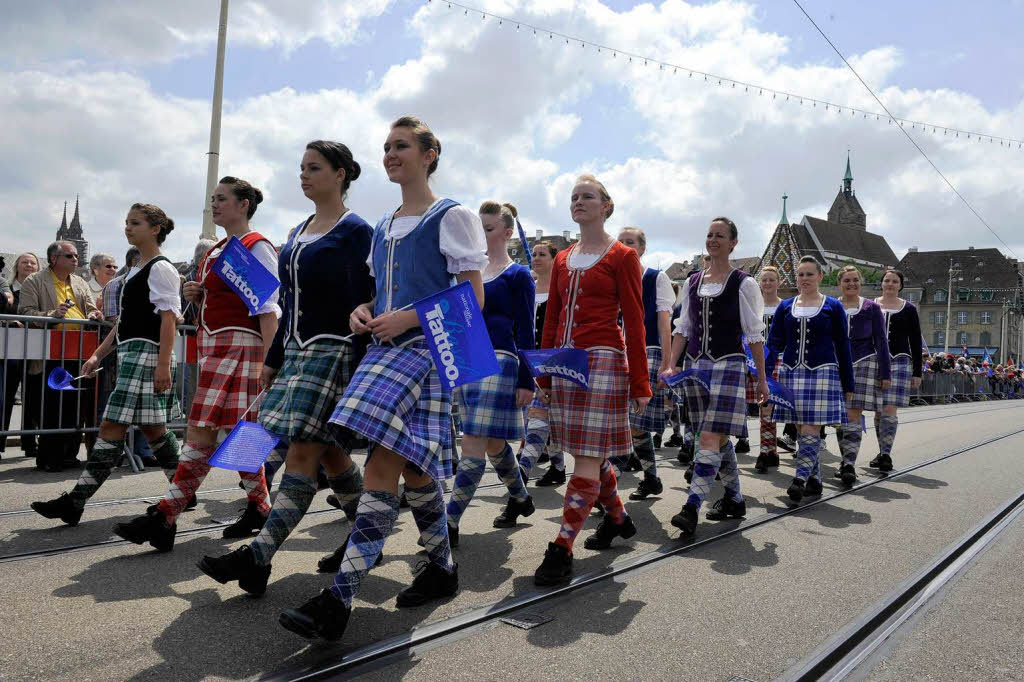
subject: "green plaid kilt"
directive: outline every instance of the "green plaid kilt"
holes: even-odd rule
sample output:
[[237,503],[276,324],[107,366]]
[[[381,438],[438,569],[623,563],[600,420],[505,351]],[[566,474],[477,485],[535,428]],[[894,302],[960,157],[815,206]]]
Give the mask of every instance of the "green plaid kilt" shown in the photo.
[[271,386],[267,391],[260,408],[259,419],[262,426],[273,434],[289,440],[308,441],[348,447],[348,443],[338,441],[339,431],[329,425],[328,421],[350,380],[356,365],[353,347],[345,342],[324,339],[311,342],[306,348],[300,348],[295,340],[289,340],[285,346],[283,363]]
[[[128,425],[164,425],[181,414],[173,386],[167,392],[157,393],[154,387],[154,377],[159,355],[159,346],[145,341],[133,340],[117,345],[117,375],[116,384],[108,399],[103,417],[107,421]],[[176,361],[172,352],[170,372],[173,381],[176,371]]]

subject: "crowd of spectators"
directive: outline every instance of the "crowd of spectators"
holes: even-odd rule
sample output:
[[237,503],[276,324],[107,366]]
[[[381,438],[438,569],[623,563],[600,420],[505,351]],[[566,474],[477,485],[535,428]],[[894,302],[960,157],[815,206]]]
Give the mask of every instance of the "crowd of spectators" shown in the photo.
[[[1004,399],[1024,398],[1024,374],[1013,359],[1005,365],[991,363],[988,359],[965,355],[956,355],[952,353],[936,353],[925,358],[925,372],[932,374],[949,374],[972,377],[971,386],[981,387],[984,393],[991,398]],[[927,384],[922,388],[927,392]],[[990,390],[984,391],[985,386]]]

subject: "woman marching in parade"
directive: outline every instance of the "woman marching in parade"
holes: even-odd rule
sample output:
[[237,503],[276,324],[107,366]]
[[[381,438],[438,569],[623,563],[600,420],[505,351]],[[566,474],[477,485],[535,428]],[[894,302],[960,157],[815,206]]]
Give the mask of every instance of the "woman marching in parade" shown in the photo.
[[[566,481],[563,453],[555,449],[550,439],[549,407],[535,398],[531,404],[527,413],[527,430],[524,447],[520,459],[524,484],[534,466],[543,459],[542,454],[546,451],[549,457],[550,466],[543,476],[535,482],[538,487],[561,485]],[[536,276],[535,313],[535,347],[540,348],[546,315],[550,281],[552,268],[557,251],[549,241],[540,241],[533,245],[531,268]]]
[[174,227],[173,221],[156,205],[136,203],[130,208],[125,221],[126,240],[141,251],[140,264],[129,271],[121,294],[120,314],[114,334],[109,334],[82,367],[83,374],[92,375],[116,342],[119,362],[117,384],[108,399],[98,437],[81,476],[72,490],[51,501],[32,503],[31,508],[46,518],[59,518],[68,525],[78,525],[86,502],[102,486],[123,451],[125,434],[130,425],[139,426],[168,479],[172,480],[178,463],[179,445],[174,433],[165,427],[178,407],[171,387],[176,362],[173,353],[177,321],[181,316],[178,272],[159,248]]
[[686,357],[684,367],[709,375],[708,388],[703,387],[697,382],[687,381],[684,388],[689,414],[699,439],[688,496],[680,512],[670,521],[688,537],[695,533],[700,508],[710,492],[716,477],[719,473],[726,492],[706,515],[709,520],[745,517],[746,507],[741,491],[736,453],[728,436],[741,436],[746,422],[746,356],[743,346],[744,338],[750,347],[758,374],[757,397],[763,404],[768,394],[765,371],[763,305],[762,294],[752,277],[730,265],[729,256],[738,243],[738,230],[733,221],[723,216],[711,221],[704,244],[710,260],[705,269],[692,275],[683,285],[681,314],[677,322],[668,366],[672,372],[685,349]]
[[[243,417],[258,394],[259,374],[265,352],[276,331],[279,312],[276,291],[255,313],[251,313],[241,299],[213,269],[228,240],[234,236],[271,272],[277,271],[277,254],[272,244],[258,232],[251,230],[249,223],[263,197],[261,191],[245,181],[228,176],[221,179],[210,200],[214,223],[224,228],[227,236],[214,246],[201,261],[197,273],[198,281],[185,282],[184,298],[199,308],[199,373],[198,386],[191,405],[185,442],[171,488],[162,500],[144,515],[114,526],[114,534],[137,544],[148,542],[158,550],[167,551],[173,548],[177,517],[192,501],[211,468],[209,460],[215,450],[219,429],[232,429]],[[248,500],[246,510],[238,520],[223,531],[224,538],[236,538],[248,536],[262,527],[270,510],[267,486],[262,467],[255,473],[239,472]]]
[[849,404],[855,387],[846,314],[839,300],[821,294],[818,289],[823,276],[820,263],[812,256],[805,256],[800,261],[796,274],[798,295],[781,303],[777,309],[769,335],[767,364],[774,366],[778,355],[782,353],[782,365],[779,371],[779,382],[792,390],[794,401],[793,409],[774,406],[774,421],[792,421],[798,425],[799,433],[796,476],[787,491],[788,498],[797,503],[806,495],[819,495],[822,490],[820,472],[821,426],[841,424],[845,419],[844,401]]
[[350,616],[353,600],[367,572],[375,564],[397,520],[399,509],[398,482],[404,476],[406,496],[428,558],[410,587],[398,594],[397,606],[410,607],[455,594],[458,589],[457,565],[452,562],[441,480],[452,476],[453,452],[450,396],[442,386],[415,311],[407,309],[415,302],[450,287],[454,280],[471,282],[478,303],[483,304],[484,291],[480,271],[488,262],[479,215],[451,200],[435,197],[427,181],[437,168],[441,144],[425,123],[409,115],[394,122],[384,145],[383,165],[391,181],[401,186],[402,205],[381,219],[374,231],[369,262],[376,281],[376,298],[355,308],[349,320],[355,334],[373,333],[374,340],[330,419],[338,428],[351,430],[375,445],[366,467],[365,490],[359,500],[356,518],[332,586],[299,607],[285,610],[279,619],[282,626],[305,637],[335,640],[342,636]]
[[[647,364],[653,396],[643,413],[630,413],[633,448],[642,465],[644,476],[637,488],[629,496],[631,500],[643,500],[652,495],[661,495],[664,486],[657,474],[653,434],[663,435],[666,424],[665,395],[666,389],[658,387],[658,374],[665,366],[663,362],[671,353],[671,336],[670,319],[675,299],[671,281],[663,271],[652,268],[643,269],[642,288]],[[618,240],[637,252],[638,257],[642,257],[646,250],[646,235],[640,228],[626,227],[621,230]]]
[[[267,393],[258,416],[263,428],[288,441],[284,474],[267,521],[254,541],[220,557],[206,556],[197,564],[202,571],[222,584],[237,579],[241,588],[256,596],[265,592],[274,554],[305,515],[318,489],[317,477],[320,464],[326,469],[331,490],[346,500],[355,500],[362,491],[362,475],[349,456],[350,441],[327,423],[355,368],[362,344],[353,340],[347,313],[371,296],[372,282],[365,262],[370,250],[371,228],[363,219],[346,207],[344,200],[350,186],[361,174],[349,148],[339,142],[318,140],[307,144],[300,166],[299,178],[303,192],[314,204],[316,212],[293,229],[281,253],[279,269],[282,319],[265,358],[260,381]],[[330,305],[320,303],[329,297]]]
[[885,328],[885,320],[880,306],[874,300],[861,298],[861,273],[854,265],[846,265],[839,272],[840,300],[847,314],[851,352],[854,374],[854,391],[847,403],[847,421],[836,429],[843,461],[835,475],[847,486],[851,486],[856,480],[855,466],[862,439],[861,417],[864,411],[881,412],[882,394],[890,388],[890,360]]
[[511,205],[486,200],[479,210],[487,247],[488,262],[483,271],[484,297],[483,315],[500,369],[499,373],[461,387],[458,392],[463,434],[461,453],[447,510],[449,539],[452,547],[459,546],[459,522],[475,493],[483,474],[488,459],[509,492],[509,500],[504,510],[493,522],[494,528],[514,527],[519,516],[531,516],[535,510],[533,501],[526,489],[519,464],[508,441],[521,439],[524,435],[523,410],[532,400],[534,393],[534,380],[527,363],[520,361],[519,350],[532,350],[534,346],[534,322],[535,286],[528,268],[512,261],[508,254],[507,244],[516,226],[516,209]]
[[[759,454],[755,464],[755,470],[759,473],[764,473],[770,468],[779,466],[776,423],[772,419],[772,405],[760,405],[760,445]],[[763,300],[763,319],[766,330],[770,329],[775,312],[781,301],[778,295],[780,281],[778,268],[772,265],[761,267],[758,278]],[[755,383],[751,374],[748,378],[748,403],[756,403]],[[779,366],[777,362],[772,368],[766,367],[766,371],[771,371],[772,378],[777,380]]]
[[876,413],[875,423],[880,453],[869,465],[884,473],[891,471],[893,467],[891,453],[898,426],[897,409],[909,405],[909,389],[920,387],[922,375],[922,363],[920,319],[915,304],[899,297],[905,279],[901,271],[889,269],[882,274],[882,296],[876,299],[884,315],[889,354],[891,359],[891,384],[882,397],[882,413]]
[[560,377],[541,377],[540,400],[550,405],[552,437],[555,445],[574,456],[574,471],[566,489],[561,526],[555,541],[550,543],[534,580],[540,586],[564,583],[572,578],[573,542],[595,503],[599,501],[606,512],[595,534],[586,540],[587,549],[607,549],[615,537],[631,538],[637,532],[618,495],[616,475],[608,459],[628,455],[631,448],[629,409],[642,413],[651,397],[644,336],[641,269],[637,252],[620,243],[605,231],[605,223],[615,208],[606,187],[591,175],[579,176],[571,194],[571,216],[581,229],[581,240],[556,256],[552,273],[542,347],[580,348],[588,351],[588,389]]

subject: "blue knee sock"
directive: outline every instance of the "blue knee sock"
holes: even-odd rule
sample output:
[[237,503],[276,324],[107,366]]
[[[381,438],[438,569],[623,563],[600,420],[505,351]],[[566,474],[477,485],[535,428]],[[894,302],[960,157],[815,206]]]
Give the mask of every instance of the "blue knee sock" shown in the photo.
[[700,449],[695,456],[693,477],[690,486],[690,490],[687,500],[687,504],[691,504],[699,510],[703,502],[709,495],[722,461],[722,454],[716,451]]
[[796,457],[797,468],[796,473],[796,478],[801,480],[806,481],[809,476],[813,475],[819,460],[819,452],[821,444],[821,439],[819,435],[802,435],[798,439],[798,449]]
[[728,441],[721,451],[721,464],[719,469],[721,480],[729,497],[735,501],[743,500],[743,498],[740,488],[740,484],[738,464],[733,444]]
[[329,590],[349,608],[362,580],[376,562],[380,555],[387,538],[391,533],[399,514],[399,498],[390,492],[370,490],[362,494],[357,510],[357,514],[341,566]]
[[457,528],[460,520],[473,497],[483,475],[486,465],[486,460],[467,456],[463,456],[459,461],[457,467],[454,486],[447,508],[448,523]]
[[448,527],[443,497],[439,484],[434,480],[422,488],[412,488],[406,487],[405,492],[413,517],[420,532],[420,536],[428,555],[429,560],[450,572],[452,568],[451,550],[448,535]]
[[506,443],[501,452],[494,455],[489,454],[488,458],[499,477],[507,488],[511,497],[521,501],[526,500],[529,496],[523,482],[518,464],[510,446]]

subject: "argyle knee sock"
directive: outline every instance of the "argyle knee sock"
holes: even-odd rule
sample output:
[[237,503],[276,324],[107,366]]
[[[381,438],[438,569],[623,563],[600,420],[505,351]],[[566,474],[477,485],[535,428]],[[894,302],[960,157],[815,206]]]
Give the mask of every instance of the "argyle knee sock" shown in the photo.
[[700,448],[696,454],[694,461],[694,468],[687,503],[695,506],[698,511],[704,501],[709,495],[722,461],[722,452]]
[[730,440],[721,450],[721,461],[719,471],[722,483],[727,493],[732,500],[737,501],[744,499],[743,498],[740,488],[739,470],[735,450],[733,445]]
[[881,412],[875,412],[875,416],[873,422],[873,426],[876,437],[876,441],[878,444],[881,451],[881,444],[882,440],[881,433],[881,427],[883,415]]
[[629,455],[618,455],[616,456],[610,457],[606,460],[611,466],[615,472],[616,476],[620,476],[622,471],[626,469],[629,459]]
[[548,450],[549,456],[549,460],[552,467],[559,471],[565,471],[564,453],[561,451],[553,451],[550,449]]
[[819,435],[811,435],[801,434],[798,441],[798,450],[796,456],[796,478],[805,481],[813,474],[817,462],[819,458],[819,452],[821,444],[821,439]]
[[363,493],[360,498],[356,516],[341,565],[329,590],[349,608],[362,580],[376,562],[380,555],[387,538],[391,533],[399,514],[399,499],[397,495],[384,491],[369,490]]
[[343,508],[354,500],[358,500],[363,492],[363,476],[358,466],[354,462],[351,467],[340,474],[328,478],[328,484],[335,496]]
[[265,516],[269,513],[270,509],[269,500],[269,493],[263,467],[261,466],[259,470],[251,473],[247,472],[239,471],[242,486],[246,493],[247,500],[256,503],[261,514]]
[[115,463],[122,453],[124,446],[124,440],[113,441],[98,436],[92,451],[89,455],[84,470],[69,495],[77,509],[82,509],[89,498],[91,498],[109,476]]
[[194,442],[187,441],[182,449],[176,470],[170,488],[158,505],[159,510],[163,513],[168,525],[174,525],[176,519],[189,503],[204,480],[211,468],[208,462],[215,449],[215,445],[201,446]]
[[463,455],[460,459],[457,466],[454,486],[447,507],[447,520],[452,526],[458,527],[460,519],[473,497],[485,470],[486,460],[482,458],[477,458]]
[[695,437],[693,429],[691,425],[688,422],[684,427],[684,434],[683,432],[684,443],[692,445],[695,441]]
[[[448,534],[448,527],[442,490],[436,481],[432,481],[421,488],[406,488],[405,493],[415,522],[420,532],[420,537],[430,561],[450,572],[452,568],[451,551]],[[509,455],[514,460],[510,450]]]
[[272,507],[260,533],[250,545],[253,555],[257,563],[264,566],[270,564],[275,553],[305,515],[317,491],[316,480],[303,474],[294,474],[286,472],[282,477],[280,486]]
[[640,436],[633,436],[633,447],[638,459],[640,460],[645,477],[657,477],[657,468],[654,447],[653,438],[651,433],[645,433]]
[[574,541],[600,494],[601,484],[599,480],[588,479],[578,475],[573,475],[568,482],[563,507],[563,516],[559,532],[554,542],[564,547],[571,553]]
[[522,479],[518,464],[510,446],[506,443],[505,447],[499,453],[492,455],[488,453],[488,458],[497,474],[508,490],[511,498],[521,501],[526,500],[529,496]]
[[527,431],[524,448],[518,461],[528,474],[536,464],[546,445],[550,434],[549,422],[545,419],[534,417],[529,417],[527,425]]
[[272,451],[264,463],[264,473],[266,482],[268,489],[273,486],[273,481],[278,471],[282,468],[286,458],[289,446],[286,440],[282,440]]
[[777,439],[776,426],[775,422],[771,421],[771,417],[767,415],[762,415],[760,421],[760,454],[766,454],[777,455]]
[[898,416],[894,415],[890,416],[884,415],[877,421],[880,422],[879,429],[879,445],[880,453],[891,456],[891,452],[898,427]]
[[847,424],[840,427],[838,435],[843,464],[855,465],[861,444],[862,440],[862,429],[859,422],[854,424]]
[[621,524],[624,520],[626,515],[624,507],[617,488],[617,476],[608,461],[604,460],[601,465],[600,474],[600,487],[598,500],[604,508],[607,515],[615,524]]
[[169,482],[172,482],[175,476],[179,459],[180,447],[175,434],[170,430],[166,430],[161,436],[149,442],[150,447],[153,453]]

